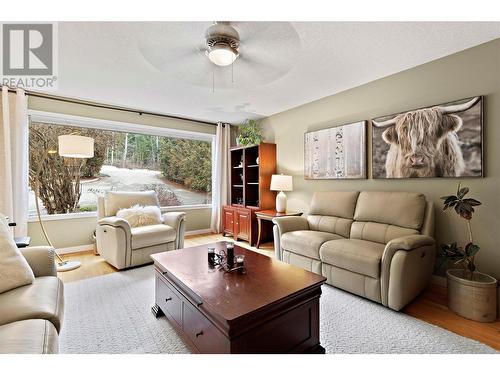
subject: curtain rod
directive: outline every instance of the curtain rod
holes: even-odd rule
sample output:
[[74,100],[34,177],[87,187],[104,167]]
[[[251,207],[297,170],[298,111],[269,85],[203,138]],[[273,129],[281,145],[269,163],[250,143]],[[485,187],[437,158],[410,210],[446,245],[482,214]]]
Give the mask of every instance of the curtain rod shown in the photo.
[[[101,104],[95,102],[64,97],[49,94],[39,93],[31,91],[24,90],[26,95],[34,97],[42,98],[64,102],[83,105],[99,108],[121,111],[135,113],[141,115],[148,115],[158,117],[181,120],[200,123],[213,126],[217,126],[217,123],[177,116],[158,113],[129,108],[117,106]],[[16,92],[16,90],[8,87],[8,91],[14,93]]]

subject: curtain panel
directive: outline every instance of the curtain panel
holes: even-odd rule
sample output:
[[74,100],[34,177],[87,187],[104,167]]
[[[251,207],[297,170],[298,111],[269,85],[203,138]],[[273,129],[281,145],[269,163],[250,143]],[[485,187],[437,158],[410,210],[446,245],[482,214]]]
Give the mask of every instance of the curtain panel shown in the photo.
[[212,232],[216,233],[220,233],[222,229],[222,206],[228,204],[229,198],[229,161],[230,155],[229,151],[230,145],[230,141],[231,125],[223,123],[218,123],[217,126],[215,140],[215,149],[212,170],[212,202],[211,225]]
[[1,95],[0,116],[0,212],[18,224],[14,229],[15,236],[27,236],[28,204],[29,195],[28,186],[28,126],[27,99],[23,90],[17,89],[16,93],[9,92],[7,87],[3,86]]

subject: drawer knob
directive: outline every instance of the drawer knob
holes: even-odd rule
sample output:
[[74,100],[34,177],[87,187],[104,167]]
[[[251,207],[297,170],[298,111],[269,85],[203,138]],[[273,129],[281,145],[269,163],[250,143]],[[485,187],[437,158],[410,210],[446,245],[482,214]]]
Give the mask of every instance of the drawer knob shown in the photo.
[[201,331],[195,334],[196,338],[202,335],[203,335],[203,331]]
[[105,228],[103,232],[106,233],[107,233],[107,230]]
[[165,301],[167,302],[172,300],[172,297],[168,297],[170,298],[166,298]]

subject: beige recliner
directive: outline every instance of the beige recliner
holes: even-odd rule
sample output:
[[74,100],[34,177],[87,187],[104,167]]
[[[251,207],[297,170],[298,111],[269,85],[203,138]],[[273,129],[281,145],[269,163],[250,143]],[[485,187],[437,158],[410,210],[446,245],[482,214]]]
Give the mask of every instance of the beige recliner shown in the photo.
[[59,340],[58,336],[62,326],[64,311],[64,285],[58,278],[54,261],[54,249],[46,246],[34,246],[20,249],[32,270],[35,276],[35,281],[31,284],[15,288],[0,294],[0,354],[49,354],[58,353]]
[[314,194],[307,217],[282,217],[273,220],[276,258],[325,276],[329,284],[378,302],[395,310],[399,310],[417,296],[427,285],[431,277],[435,261],[434,220],[433,204],[425,201],[425,196],[419,193],[362,191],[363,192],[318,192]]
[[98,214],[99,218],[96,230],[96,239],[98,252],[106,261],[118,269],[123,269],[135,266],[151,263],[150,254],[183,248],[184,244],[185,222],[185,212],[170,212],[162,214],[162,223],[160,224],[138,227],[131,227],[127,221],[115,216],[118,210],[131,207],[136,204],[146,206],[160,206],[155,191],[145,191],[143,192],[108,192],[106,196],[98,198]]

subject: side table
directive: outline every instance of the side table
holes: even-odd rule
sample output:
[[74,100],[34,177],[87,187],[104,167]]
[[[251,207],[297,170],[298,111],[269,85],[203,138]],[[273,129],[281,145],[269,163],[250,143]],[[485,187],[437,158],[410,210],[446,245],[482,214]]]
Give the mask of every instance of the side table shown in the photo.
[[269,209],[267,210],[255,211],[258,223],[258,236],[256,244],[256,248],[260,247],[262,236],[262,220],[271,221],[276,217],[295,216],[301,216],[303,212],[291,212],[279,213],[274,209]]

